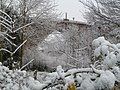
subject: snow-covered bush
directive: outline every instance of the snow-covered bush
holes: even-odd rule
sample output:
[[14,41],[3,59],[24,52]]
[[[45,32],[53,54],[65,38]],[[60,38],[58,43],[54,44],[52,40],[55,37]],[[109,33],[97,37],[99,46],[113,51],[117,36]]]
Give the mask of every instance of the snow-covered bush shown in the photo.
[[114,86],[115,82],[116,81],[120,83],[120,76],[119,78],[120,74],[120,71],[119,66],[120,68],[119,64],[120,60],[120,53],[119,44],[112,44],[103,37],[98,37],[100,38],[95,39],[92,44],[93,44],[93,45],[95,48],[94,52],[94,56],[98,57],[100,56],[102,57],[102,61],[98,61],[102,63],[101,64],[100,66],[102,67],[101,70],[96,70],[94,67],[94,71],[97,73],[99,73],[100,77],[98,78],[96,78],[95,82],[95,86],[97,90],[106,89],[104,90],[109,90]]
[[[102,57],[103,61],[95,61],[95,62],[92,66],[91,64],[91,68],[74,68],[69,70],[65,72],[62,68],[62,66],[57,66],[56,72],[41,74],[36,77],[40,77],[36,80],[34,80],[34,78],[29,75],[28,72],[24,71],[17,70],[13,71],[9,70],[8,68],[4,66],[0,63],[0,89],[5,90],[66,90],[71,88],[74,90],[111,90],[114,86],[115,88],[115,82],[120,83],[120,69],[117,63],[120,61],[119,59],[120,55],[119,52],[120,52],[118,47],[117,45],[119,44],[112,44],[104,39],[104,37],[100,37],[100,38],[94,40],[93,43],[93,44],[96,48],[95,50],[99,48],[100,48],[97,52],[97,53],[99,52]],[[99,56],[99,55],[95,53],[95,55]]]
[[108,41],[104,39],[106,38],[102,37],[98,37],[100,38],[95,39],[92,44],[93,44],[94,48],[95,46],[94,55],[97,57],[101,56],[103,60],[103,62],[104,68],[108,69],[113,67],[118,63],[120,62],[120,53],[119,44],[114,45],[116,44],[112,44]]
[[64,80],[63,81],[67,87],[73,83],[75,83],[76,86],[78,90],[110,90],[115,86],[115,82],[116,82],[120,83],[120,71],[119,64],[118,64],[120,60],[120,53],[119,44],[112,44],[103,37],[100,37],[96,39],[92,43],[95,48],[94,53],[95,57],[97,57],[101,56],[102,60],[103,61],[99,61],[99,60],[94,62],[94,65],[91,65],[91,68],[85,68],[73,69],[69,70],[66,72],[63,71],[62,67],[58,66],[57,70],[58,74],[58,76],[62,76],[60,77]]
[[25,71],[15,70],[17,71],[8,70],[10,69],[4,66],[2,66],[1,62],[0,65],[0,90],[41,90],[41,88],[45,85],[36,80],[33,79],[35,78],[30,77],[28,73]]

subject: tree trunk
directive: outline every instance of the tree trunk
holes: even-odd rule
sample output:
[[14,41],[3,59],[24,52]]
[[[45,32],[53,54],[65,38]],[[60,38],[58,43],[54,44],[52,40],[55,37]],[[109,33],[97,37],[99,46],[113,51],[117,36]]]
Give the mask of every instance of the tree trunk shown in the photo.
[[[3,54],[2,56],[2,51],[0,51],[0,62],[2,62],[2,58]],[[0,10],[2,10],[2,0],[0,0]],[[2,48],[2,41],[0,39],[0,48]],[[2,31],[2,27],[0,23],[0,31]],[[0,15],[1,17],[1,13],[0,11]]]
[[[21,12],[22,10],[22,16],[23,14],[22,19],[22,25],[24,26],[26,23],[26,11],[25,13],[26,5],[26,0],[23,0],[23,4],[22,7],[23,5]],[[20,67],[22,67],[22,62],[23,50],[24,50],[23,47],[25,46],[22,46],[20,50],[20,60],[21,58],[20,63]],[[21,31],[21,44],[24,40],[24,35],[23,37],[24,30],[27,28],[23,28]]]

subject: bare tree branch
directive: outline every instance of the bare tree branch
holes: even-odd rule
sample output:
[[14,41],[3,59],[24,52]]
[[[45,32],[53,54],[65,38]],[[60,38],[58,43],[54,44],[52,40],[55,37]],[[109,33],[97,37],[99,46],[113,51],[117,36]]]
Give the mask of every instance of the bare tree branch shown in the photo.
[[30,22],[32,23],[29,23],[13,31],[13,32],[17,32],[17,31],[21,30],[21,29],[31,25],[35,23],[34,22]]
[[12,52],[6,49],[2,48],[1,47],[0,51],[5,51],[11,54],[12,54]]
[[18,48],[19,49],[28,41],[26,40],[15,50],[12,54],[12,55],[16,53],[17,50],[18,52]]

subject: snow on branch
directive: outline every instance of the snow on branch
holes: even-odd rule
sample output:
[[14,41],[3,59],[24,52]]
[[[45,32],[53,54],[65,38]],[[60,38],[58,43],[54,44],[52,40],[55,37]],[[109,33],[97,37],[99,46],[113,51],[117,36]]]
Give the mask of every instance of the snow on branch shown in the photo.
[[[17,50],[23,46],[27,41],[26,39],[17,49],[16,48],[14,52],[12,52],[6,49],[2,48],[1,47],[0,51],[5,51],[11,54],[11,55],[15,54]],[[14,45],[11,41],[10,42]],[[7,38],[6,37],[6,39],[7,39]],[[9,40],[9,39],[8,38],[8,40]]]
[[0,23],[0,25],[4,26],[5,28],[11,32],[13,31],[8,27],[2,23]]
[[11,28],[12,30],[12,26],[5,22],[0,20],[0,23],[2,23],[7,26]]
[[12,52],[6,49],[2,48],[1,47],[0,51],[5,51],[11,54],[12,54]]
[[33,24],[35,22],[30,22],[32,23],[29,23],[13,31],[15,32],[20,31],[18,30],[22,30],[21,29]]
[[73,68],[78,67],[69,63],[66,63],[67,65]]
[[66,54],[67,56],[76,61],[79,62],[79,60],[75,58],[63,51],[59,51]]
[[[41,90],[45,90],[50,87],[54,87],[58,85],[60,85],[60,83],[59,82],[52,84],[53,83],[49,83],[42,85],[42,86]],[[60,80],[60,79],[59,78],[59,80]]]
[[[13,37],[8,34],[6,33],[8,32],[0,32],[0,36],[2,36],[12,45],[16,47],[17,45],[13,43],[13,42],[6,37],[7,36],[12,39],[15,39],[17,37]],[[5,37],[5,35],[6,35],[6,36]]]
[[114,44],[108,44],[107,46],[111,47],[112,48],[119,53],[120,51],[116,45]]
[[65,73],[65,77],[72,75],[74,75],[78,73],[94,73],[92,69],[93,68],[81,68],[79,69],[73,69],[69,70]]
[[98,70],[93,67],[93,65],[90,65],[93,71],[98,74],[101,74],[105,71],[101,70]]
[[15,39],[17,37],[13,37],[6,33],[5,35],[12,39]]
[[0,11],[0,12],[4,14],[12,21],[12,19],[8,14],[1,10]]
[[78,49],[74,49],[80,51],[87,49],[87,47],[83,47],[83,48]]
[[15,22],[11,21],[10,21],[5,18],[1,16],[0,15],[1,20],[2,18],[4,22],[5,21],[10,24],[13,24]]
[[11,42],[7,37],[4,37],[10,44],[16,47],[17,45],[16,44]]
[[[66,75],[64,75],[64,79],[61,78],[58,79],[58,81],[60,80],[64,80],[65,79],[66,82],[66,78],[71,76],[71,75],[75,76],[79,73],[94,73],[92,69],[93,68],[81,68],[79,69],[71,69],[64,73]],[[52,87],[54,87],[61,84],[64,84],[64,82],[59,83],[59,82],[53,82],[55,83],[50,82],[49,83],[45,83],[48,85],[44,85],[42,88],[42,90]]]
[[12,55],[16,53],[16,51],[22,47],[27,41],[26,39],[16,50],[12,53]]
[[[74,86],[77,87],[73,90],[81,89],[79,90],[112,90],[114,86],[120,85],[118,84],[116,84],[116,80],[118,82],[120,79],[120,70],[118,66],[115,66],[110,69],[96,69],[96,66],[101,65],[102,65],[102,63],[98,61],[95,62],[93,66],[92,64],[90,68],[74,68],[69,70],[65,72],[64,71],[62,68],[62,66],[58,66],[56,70],[56,72],[48,73],[45,72],[44,75],[42,71],[42,78],[40,73],[40,76],[38,81],[31,77],[25,72],[27,71],[20,71],[23,69],[35,60],[33,59],[26,64],[21,67],[18,71],[18,73],[16,70],[15,74],[13,73],[11,74],[10,72],[10,75],[17,75],[15,76],[17,79],[13,78],[15,79],[10,78],[10,79],[14,81],[10,82],[14,84],[15,81],[18,80],[16,83],[19,85],[20,83],[21,87],[25,81],[26,84],[24,86],[26,90],[27,88],[31,90],[31,89],[38,90],[55,90],[59,88],[63,88],[60,90],[70,90],[69,87],[69,86],[71,87],[74,83]],[[97,47],[95,48],[97,48],[104,44],[105,45],[109,45],[107,41],[107,44],[104,38],[98,38],[100,39],[97,39],[97,43],[95,40],[93,44]],[[8,52],[12,54],[21,47],[26,41],[26,40],[12,53],[9,50]],[[8,70],[4,67],[3,68],[5,69],[2,69],[7,71],[5,72],[4,73],[8,72]],[[109,56],[110,57],[111,55],[110,53],[105,56],[105,57]],[[22,78],[19,78],[19,76],[20,74]],[[0,49],[0,50],[4,50],[5,52],[5,49]],[[23,79],[23,81],[22,82],[20,81]],[[110,58],[108,59],[110,62]],[[119,55],[118,60],[120,57]],[[104,40],[102,41],[101,39],[102,39]],[[102,42],[103,42],[104,43],[99,43]],[[104,50],[106,50],[105,47]],[[107,48],[108,50],[110,49],[108,48]],[[113,52],[114,52],[114,50],[112,50]],[[5,86],[8,87],[8,85]],[[113,44],[112,47],[114,46]],[[9,78],[6,79],[5,81]],[[6,82],[5,83],[6,85]]]
[[32,62],[35,60],[33,59],[31,60],[26,64],[19,69],[21,70],[23,69]]
[[6,37],[5,36],[5,35],[12,39],[15,39],[17,37],[13,37],[8,34],[7,35],[7,31],[5,32],[0,32],[0,36]]
[[3,35],[7,33],[5,32],[1,32],[0,30],[0,36],[5,36]]

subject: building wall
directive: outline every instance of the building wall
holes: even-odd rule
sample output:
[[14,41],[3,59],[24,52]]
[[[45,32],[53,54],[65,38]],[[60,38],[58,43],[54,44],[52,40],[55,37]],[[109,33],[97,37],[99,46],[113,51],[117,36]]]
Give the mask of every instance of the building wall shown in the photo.
[[78,62],[74,60],[73,59],[68,57],[69,61],[68,59],[69,63],[73,64],[73,62],[76,66],[81,67],[85,67],[89,66],[89,64],[91,61],[91,54],[92,50],[91,45],[93,39],[92,36],[91,26],[84,23],[79,22],[75,21],[64,20],[59,22],[58,22],[56,26],[56,29],[65,35],[68,33],[66,32],[70,32],[67,34],[70,34],[70,36],[67,42],[68,43],[68,47],[70,48],[66,48],[66,53],[73,57],[74,58],[78,60]]

